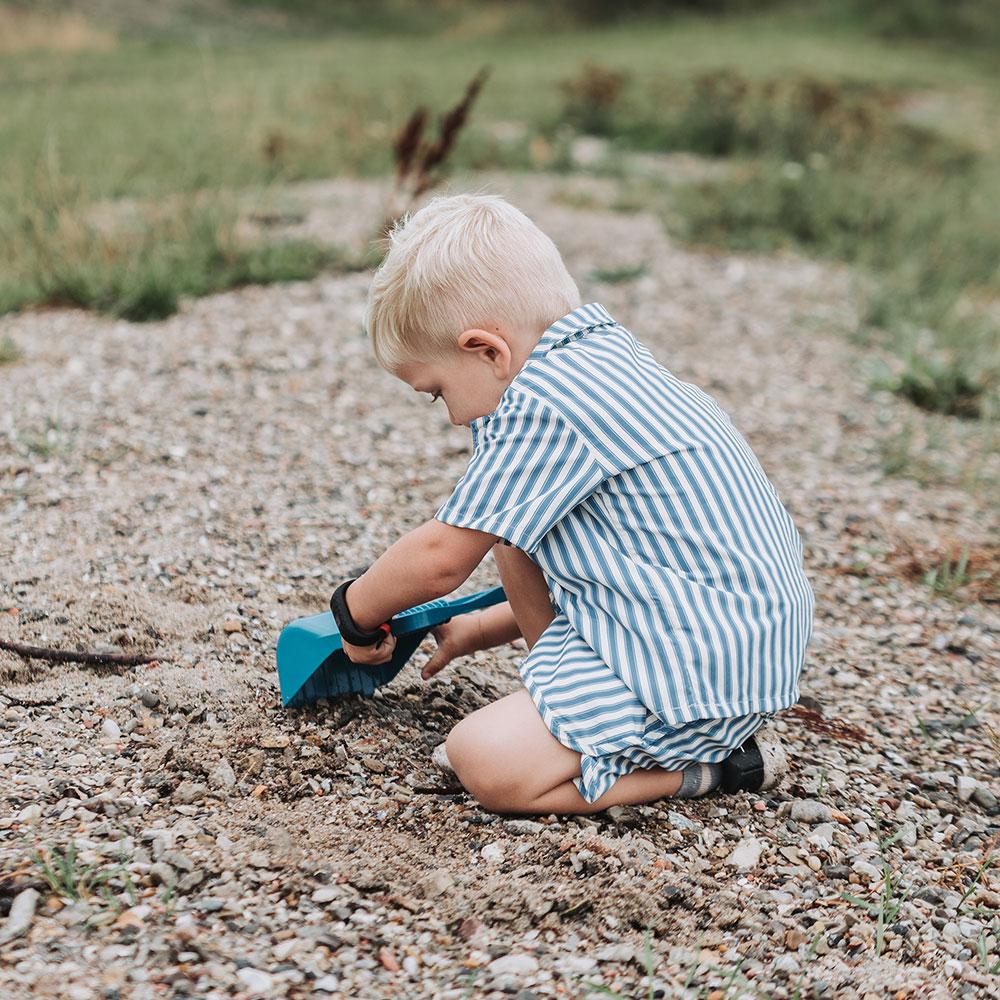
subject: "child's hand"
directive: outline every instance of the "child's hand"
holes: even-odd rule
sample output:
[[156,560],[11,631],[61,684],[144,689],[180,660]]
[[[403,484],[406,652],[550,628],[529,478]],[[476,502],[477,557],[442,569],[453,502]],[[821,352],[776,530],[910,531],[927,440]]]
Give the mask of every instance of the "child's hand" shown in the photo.
[[480,613],[466,614],[442,623],[433,629],[432,633],[437,642],[437,649],[422,669],[421,676],[425,681],[429,679],[455,658],[475,651],[481,647],[482,633],[478,619]]
[[342,640],[342,647],[349,660],[354,663],[370,665],[376,665],[388,662],[392,657],[396,644],[396,635],[390,634],[373,646],[356,646]]

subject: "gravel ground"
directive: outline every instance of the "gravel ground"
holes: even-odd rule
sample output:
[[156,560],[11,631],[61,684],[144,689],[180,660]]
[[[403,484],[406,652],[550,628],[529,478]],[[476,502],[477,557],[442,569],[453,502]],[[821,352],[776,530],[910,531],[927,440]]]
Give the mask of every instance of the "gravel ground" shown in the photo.
[[[329,275],[311,282],[248,289],[191,302],[166,322],[136,325],[69,310],[38,311],[0,321],[23,355],[0,374],[0,634],[0,638],[64,648],[161,653],[158,662],[123,671],[0,657],[0,988],[4,997],[550,997],[996,997],[1000,882],[990,865],[1000,831],[997,577],[997,512],[972,477],[998,473],[986,427],[926,415],[868,385],[875,354],[852,341],[858,295],[847,272],[793,257],[756,258],[694,253],[673,244],[653,215],[611,213],[614,180],[479,176],[469,183],[508,194],[557,239],[586,299],[600,301],[675,372],[714,393],[749,439],[801,530],[818,612],[799,705],[778,717],[792,759],[789,777],[770,797],[744,794],[612,809],[589,818],[490,815],[433,770],[429,752],[466,713],[516,689],[523,642],[460,660],[425,684],[418,676],[434,640],[378,695],[283,711],[273,668],[276,636],[289,619],[322,610],[333,585],[432,514],[468,463],[470,434],[375,366],[360,326],[367,275]],[[302,229],[357,244],[378,212],[378,187],[347,181],[300,186],[295,196],[310,208]],[[934,481],[884,471],[902,426],[933,446]],[[951,599],[923,583],[923,573],[966,546],[974,578]],[[601,284],[588,277],[595,268],[641,263],[648,273],[624,284]],[[475,591],[499,582],[490,560],[461,589]],[[37,858],[45,859],[64,889],[54,893]]]

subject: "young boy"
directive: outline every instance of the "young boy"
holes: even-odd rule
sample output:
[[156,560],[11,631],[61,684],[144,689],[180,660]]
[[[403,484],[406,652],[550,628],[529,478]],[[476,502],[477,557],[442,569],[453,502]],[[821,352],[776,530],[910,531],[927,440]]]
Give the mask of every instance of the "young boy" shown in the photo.
[[519,667],[525,688],[471,714],[454,727],[437,757],[488,810],[512,813],[593,813],[612,805],[702,795],[716,788],[762,790],[778,784],[786,763],[779,742],[759,729],[767,718],[798,699],[798,680],[812,623],[813,595],[802,569],[802,546],[795,527],[748,445],[713,399],[659,365],[644,345],[596,303],[584,305],[555,245],[525,215],[498,196],[460,195],[436,198],[390,233],[390,250],[372,282],[365,320],[379,364],[417,391],[442,400],[453,424],[471,427],[475,450],[468,469],[432,519],[399,539],[359,578],[341,585],[347,656],[357,663],[387,662],[395,642],[385,623],[400,610],[452,593],[492,550],[509,602],[452,620],[434,631],[440,647],[422,672],[427,679],[455,656],[524,638],[530,651]]

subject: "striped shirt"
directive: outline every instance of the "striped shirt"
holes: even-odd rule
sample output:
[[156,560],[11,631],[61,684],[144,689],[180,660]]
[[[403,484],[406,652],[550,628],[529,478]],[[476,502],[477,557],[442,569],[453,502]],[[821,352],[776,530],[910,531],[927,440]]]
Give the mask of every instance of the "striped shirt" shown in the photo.
[[545,576],[558,614],[520,666],[522,677],[549,729],[563,742],[594,757],[644,747],[648,754],[685,723],[774,712],[797,702],[799,677],[812,624],[813,594],[803,571],[801,540],[787,511],[744,438],[712,398],[696,386],[679,380],[598,303],[574,310],[548,327],[492,412],[471,421],[474,449],[469,467],[435,515],[440,521],[497,535],[531,555]]

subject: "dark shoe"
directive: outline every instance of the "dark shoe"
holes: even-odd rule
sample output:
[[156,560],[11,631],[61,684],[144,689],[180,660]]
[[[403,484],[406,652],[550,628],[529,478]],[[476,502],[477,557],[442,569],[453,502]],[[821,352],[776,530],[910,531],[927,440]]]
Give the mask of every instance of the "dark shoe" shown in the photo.
[[727,793],[742,791],[756,792],[769,790],[780,784],[787,770],[787,759],[782,743],[776,733],[766,723],[754,735],[722,762],[721,790]]

